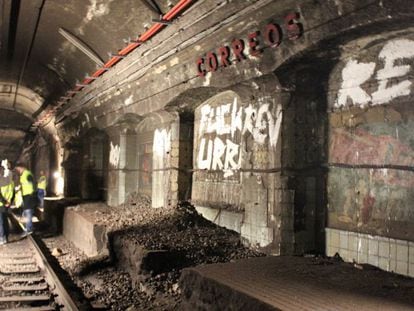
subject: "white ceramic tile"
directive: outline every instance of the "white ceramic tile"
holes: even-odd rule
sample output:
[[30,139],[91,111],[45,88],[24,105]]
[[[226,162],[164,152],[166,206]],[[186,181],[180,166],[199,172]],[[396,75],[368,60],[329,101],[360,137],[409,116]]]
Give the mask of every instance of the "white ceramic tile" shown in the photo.
[[379,242],[375,237],[370,237],[368,240],[368,253],[369,255],[373,255],[378,256]]

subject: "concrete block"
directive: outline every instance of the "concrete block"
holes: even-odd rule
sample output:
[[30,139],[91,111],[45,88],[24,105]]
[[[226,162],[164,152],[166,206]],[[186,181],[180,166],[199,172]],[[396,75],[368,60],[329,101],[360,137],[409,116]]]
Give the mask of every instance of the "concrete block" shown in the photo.
[[368,264],[374,265],[375,266],[379,266],[379,259],[377,255],[368,255]]
[[358,262],[358,255],[357,251],[348,250],[348,258],[349,260],[347,261],[352,262]]
[[397,240],[393,239],[391,239],[389,240],[390,248],[390,259],[396,261],[397,259]]
[[414,263],[410,263],[409,265],[409,269],[408,274],[410,277],[414,278]]
[[241,232],[240,232],[242,237],[247,239],[250,240],[252,236],[252,225],[247,223],[243,223],[241,227]]
[[358,253],[358,262],[361,263],[368,263],[368,254],[366,253]]
[[[241,213],[232,212],[206,207],[196,206],[197,212],[201,214],[205,218],[217,224],[218,225],[237,232],[241,234],[241,227],[243,219],[243,214]],[[247,235],[250,236],[250,233]]]
[[81,208],[79,207],[66,209],[64,213],[63,224],[63,234],[65,238],[72,242],[88,256],[91,257],[109,254],[108,245],[108,239],[105,226],[94,223],[93,217],[90,217],[90,211],[94,211],[103,208],[103,204],[87,204]]
[[377,256],[378,258],[379,242],[375,237],[374,237],[368,239],[368,254],[370,255]]
[[339,254],[344,261],[346,262],[350,262],[352,260],[349,260],[349,251],[345,249],[340,249],[339,252]]
[[397,241],[397,249],[396,247],[397,255],[397,261],[402,262],[408,263],[408,251],[409,251],[408,247],[408,243],[407,241],[403,241],[399,240],[401,241]]
[[241,228],[241,236],[244,238],[248,239],[249,242],[251,246],[255,246],[264,247],[269,246],[273,241],[274,236],[273,232],[273,228],[253,226],[249,224],[243,224]]
[[349,250],[353,252],[357,252],[358,250],[358,235],[357,233],[349,232],[348,239],[348,250]]
[[340,249],[348,249],[348,231],[341,231],[339,232],[340,236]]
[[339,254],[339,248],[334,246],[327,246],[327,250],[326,255],[329,257],[333,257],[335,254],[336,253],[338,252]]
[[408,275],[408,263],[406,262],[397,261],[396,269],[395,272],[399,274],[406,275]]
[[325,244],[326,246],[331,245],[332,235],[332,230],[329,228],[325,228]]
[[331,241],[330,241],[332,246],[337,247],[339,248],[340,244],[340,235],[338,230],[332,230],[331,233]]
[[389,264],[389,271],[391,272],[395,272],[396,270],[397,265],[397,261],[394,259],[390,259]]
[[368,254],[368,240],[365,236],[359,235],[358,242],[358,253],[361,254]]
[[219,219],[219,225],[228,229],[235,231],[239,233],[241,232],[241,226],[243,219],[243,217],[242,213],[238,213],[226,211],[222,211],[220,216]]
[[379,241],[379,256],[385,258],[389,258],[390,256],[390,246],[389,239],[384,238],[380,238]]
[[264,227],[266,228],[261,228],[259,232],[259,243],[261,247],[265,247],[269,245],[273,242],[274,237],[274,233],[273,228],[272,228]]
[[380,264],[378,265],[380,269],[387,271],[389,271],[389,260],[388,258],[384,258],[380,257],[378,263]]

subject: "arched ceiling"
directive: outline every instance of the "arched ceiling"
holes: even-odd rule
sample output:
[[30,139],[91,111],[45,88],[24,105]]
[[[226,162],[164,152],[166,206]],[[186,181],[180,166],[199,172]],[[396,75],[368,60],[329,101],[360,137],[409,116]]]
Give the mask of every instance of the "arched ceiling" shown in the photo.
[[15,157],[24,140],[24,133],[28,133],[36,119],[46,108],[54,106],[60,97],[63,96],[88,74],[93,72],[110,58],[109,53],[115,53],[125,46],[125,39],[135,39],[155,22],[152,20],[158,18],[176,4],[179,0],[15,0],[1,0],[0,6],[0,157],[7,153],[11,157]]
[[[34,92],[41,99],[42,107],[38,107],[38,103],[34,103],[33,107],[25,106],[24,112],[30,112],[34,118],[48,105],[52,105],[88,73],[94,72],[98,64],[102,64],[108,60],[108,53],[116,52],[125,45],[124,39],[135,38],[153,23],[152,19],[159,19],[161,13],[168,11],[178,0],[171,1],[163,0],[2,0],[0,4],[1,15],[0,46],[0,80],[11,89],[11,93],[19,92],[21,88]],[[12,93],[13,109],[18,105],[16,96]],[[4,101],[0,98],[0,109],[4,107]]]

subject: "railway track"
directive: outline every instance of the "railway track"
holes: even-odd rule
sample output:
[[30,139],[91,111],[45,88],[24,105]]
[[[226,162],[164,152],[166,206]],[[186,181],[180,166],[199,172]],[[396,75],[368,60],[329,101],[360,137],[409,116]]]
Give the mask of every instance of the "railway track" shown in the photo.
[[[9,243],[0,246],[0,310],[31,310],[36,311],[59,310],[81,310],[79,303],[73,299],[50,264],[47,259],[38,243],[36,238],[30,235],[22,238],[18,235],[12,235]],[[18,220],[12,216],[14,223]]]

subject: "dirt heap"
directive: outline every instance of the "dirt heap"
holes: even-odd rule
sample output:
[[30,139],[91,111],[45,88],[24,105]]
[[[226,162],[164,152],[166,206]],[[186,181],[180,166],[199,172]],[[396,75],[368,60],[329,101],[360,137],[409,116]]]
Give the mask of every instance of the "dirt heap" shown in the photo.
[[[243,247],[238,233],[217,226],[199,215],[193,206],[188,203],[182,203],[175,207],[160,208],[156,209],[150,207],[150,202],[146,197],[136,196],[131,198],[124,205],[95,214],[97,222],[106,225],[112,240],[116,239],[132,245],[136,245],[147,250],[160,250],[177,255],[169,258],[168,264],[163,266],[161,270],[152,270],[138,277],[128,274],[125,270],[118,268],[115,261],[108,266],[108,261],[102,263],[101,268],[94,262],[95,270],[79,268],[88,266],[90,260],[81,255],[73,256],[77,252],[63,249],[63,254],[67,254],[68,261],[65,262],[65,255],[58,258],[62,266],[67,269],[78,285],[95,304],[105,306],[112,310],[176,310],[180,302],[180,289],[178,283],[182,268],[202,264],[232,261],[238,259],[251,257],[264,256],[262,253]],[[58,244],[69,247],[67,242]],[[50,247],[54,244],[49,241]]]
[[[177,267],[190,266],[201,264],[221,262],[227,262],[232,260],[255,256],[263,256],[263,254],[247,248],[242,245],[239,234],[233,231],[218,226],[204,218],[197,212],[193,206],[186,202],[180,204],[174,209],[167,210],[165,214],[158,217],[151,217],[151,221],[129,229],[115,232],[118,235],[122,235],[124,239],[136,244],[142,245],[149,250],[166,250],[182,254],[185,259],[185,263],[181,262],[177,262]],[[136,212],[142,212],[147,216],[146,208],[142,208]],[[150,209],[151,214],[153,209]]]

